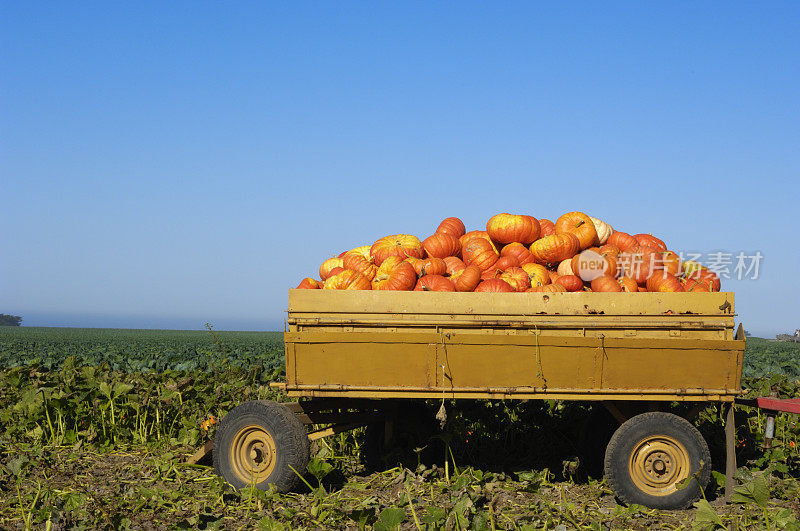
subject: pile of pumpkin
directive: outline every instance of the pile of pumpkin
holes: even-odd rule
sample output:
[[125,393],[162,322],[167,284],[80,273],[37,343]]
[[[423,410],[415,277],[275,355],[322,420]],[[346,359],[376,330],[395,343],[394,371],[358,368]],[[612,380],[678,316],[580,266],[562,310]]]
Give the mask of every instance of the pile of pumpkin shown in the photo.
[[485,231],[466,231],[463,221],[454,217],[445,219],[432,235],[421,241],[413,235],[400,234],[383,237],[371,245],[358,247],[324,261],[319,269],[320,280],[304,278],[297,289],[453,291],[466,292],[572,292],[583,291],[606,292],[707,292],[720,290],[720,280],[714,272],[694,261],[683,261],[658,238],[649,234],[632,234],[614,230],[609,224],[580,212],[568,212],[554,221],[525,215],[499,214],[489,219]]

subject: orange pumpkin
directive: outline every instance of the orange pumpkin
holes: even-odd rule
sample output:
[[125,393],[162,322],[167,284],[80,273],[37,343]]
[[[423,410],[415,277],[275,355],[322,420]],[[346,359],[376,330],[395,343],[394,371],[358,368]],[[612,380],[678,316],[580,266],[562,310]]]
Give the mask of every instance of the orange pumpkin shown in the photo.
[[457,271],[464,269],[466,266],[461,259],[457,257],[452,256],[450,257],[446,257],[442,260],[446,263],[446,274],[451,276]]
[[647,247],[651,248],[657,251],[666,251],[667,247],[665,243],[660,239],[655,237],[650,234],[637,234],[633,236],[637,241],[640,246]]
[[567,289],[562,285],[553,283],[549,284],[540,286],[535,286],[530,288],[525,292],[535,292],[548,293],[563,292],[567,292]]
[[421,261],[420,271],[417,274],[421,276],[430,275],[444,275],[447,271],[447,267],[445,261],[439,258],[426,258]]
[[590,252],[593,249],[587,249],[571,259],[570,264],[572,273],[560,273],[563,274],[574,274],[579,276],[585,281],[591,281],[599,275],[615,277],[618,275],[617,255],[610,253],[606,255],[596,251]]
[[475,238],[482,238],[489,242],[495,250],[499,252],[496,246],[489,236],[486,231],[476,231],[478,230],[468,232],[459,238],[461,246],[462,252],[462,259],[463,257],[463,250],[468,242]]
[[359,271],[370,280],[374,278],[377,268],[372,258],[370,250],[370,246],[361,246],[346,252],[342,259],[344,268]]
[[404,260],[413,266],[417,276],[423,276],[427,274],[433,274],[444,275],[447,270],[445,261],[438,258],[429,258],[423,259],[411,258],[407,258]]
[[550,236],[555,234],[555,223],[548,219],[538,219],[540,226],[540,239],[546,236]]
[[701,282],[708,282],[709,291],[720,291],[721,287],[721,281],[716,273],[694,261],[687,261],[683,263],[683,275],[686,280],[693,280]]
[[621,252],[623,252],[632,247],[638,245],[638,241],[634,237],[627,233],[619,231],[615,231],[608,237],[607,244],[616,246]]
[[370,281],[363,275],[357,271],[345,269],[340,270],[326,279],[322,289],[351,290],[371,290]]
[[326,260],[322,263],[319,269],[319,274],[320,278],[324,281],[329,277],[333,268],[338,267],[343,267],[343,259],[338,257],[334,257]]
[[422,276],[422,270],[423,260],[415,257],[410,257],[405,259],[405,261],[411,264],[415,271],[418,276]]
[[505,244],[516,242],[529,245],[539,238],[540,230],[540,226],[538,220],[532,216],[524,215],[514,215],[506,213],[494,215],[487,223],[486,231],[491,239],[498,243]]
[[598,238],[595,226],[591,219],[587,214],[580,212],[568,212],[557,219],[555,226],[556,234],[563,233],[571,233],[576,235],[580,242],[581,249],[585,249],[598,243]]
[[532,287],[548,285],[551,281],[548,270],[542,265],[533,263],[534,264],[524,264],[520,267],[527,273]]
[[591,288],[593,292],[620,292],[624,290],[618,281],[610,276],[604,275],[598,277],[591,281]]
[[619,266],[621,275],[630,277],[640,285],[646,282],[653,270],[656,258],[655,252],[651,248],[638,246],[634,246],[619,254]]
[[403,259],[409,257],[423,258],[423,252],[422,244],[416,236],[405,234],[398,234],[384,237],[376,241],[371,247],[371,255],[375,264],[379,266],[390,256],[397,256]]
[[473,264],[478,266],[483,272],[493,266],[499,257],[496,249],[490,241],[481,237],[476,237],[469,240],[462,250],[463,259],[465,264],[469,265]]
[[669,273],[677,276],[682,273],[682,264],[679,255],[671,251],[660,251],[656,253],[654,269],[667,271]]
[[554,235],[541,238],[533,243],[530,248],[532,254],[537,263],[548,265],[553,265],[557,264],[563,260],[571,258],[580,251],[581,244],[578,238],[575,234],[567,232],[568,233],[558,233]]
[[656,271],[647,279],[646,286],[647,290],[651,292],[680,292],[684,291],[682,282],[674,275],[662,270]]
[[444,258],[450,256],[456,256],[460,253],[461,247],[459,240],[455,236],[444,233],[437,233],[425,239],[422,243],[423,248],[429,257],[438,258]]
[[443,220],[439,225],[435,232],[440,233],[448,234],[458,239],[465,234],[466,231],[464,223],[457,217],[450,217]]
[[555,283],[562,285],[568,291],[572,292],[581,291],[583,287],[583,282],[579,276],[573,275],[562,275],[556,279]]
[[710,284],[696,280],[690,279],[682,279],[683,290],[686,292],[710,292]]
[[490,278],[496,278],[507,269],[511,267],[519,267],[520,265],[514,256],[504,256],[506,257],[501,257],[488,269],[483,272],[482,277],[483,279]]
[[719,291],[719,284],[714,282],[710,279],[684,279],[683,282],[684,291],[689,292],[715,292]]
[[345,270],[345,268],[343,267],[339,267],[337,266],[330,270],[328,277],[335,275]]
[[320,282],[312,278],[308,277],[302,280],[296,289],[320,289],[321,287]]
[[623,276],[617,279],[617,281],[621,287],[623,292],[630,292],[635,293],[639,292],[639,287],[635,280],[631,279],[633,278]]
[[598,253],[604,256],[611,255],[617,256],[622,251],[616,245],[610,244],[606,244],[599,247]]
[[706,268],[697,262],[692,260],[688,260],[682,263],[683,274],[685,278],[699,278],[701,270],[706,269]]
[[393,255],[389,255],[383,262],[378,269],[375,277],[372,281],[372,290],[396,290],[400,291],[413,289],[416,283],[417,275],[412,265],[399,256]]
[[577,274],[577,269],[573,269],[573,260],[577,259],[581,255],[577,255],[571,259],[567,259],[560,262],[556,270],[557,273],[562,276],[565,275],[573,275]]
[[709,285],[709,291],[713,291],[718,292],[721,288],[721,282],[719,276],[708,268],[703,268],[699,273],[699,280],[702,282],[707,282]]
[[498,278],[484,280],[475,288],[474,292],[515,292],[514,288],[506,281]]
[[506,269],[500,274],[498,278],[507,282],[517,292],[523,292],[531,287],[530,279],[526,271],[519,267],[513,266]]
[[501,257],[511,256],[517,259],[519,266],[530,263],[535,263],[535,259],[529,249],[525,246],[518,242],[513,242],[506,245],[502,248],[500,255]]
[[444,276],[434,274],[430,274],[421,277],[417,282],[414,291],[429,291],[452,292],[456,291],[453,282]]
[[481,281],[481,269],[474,265],[470,265],[455,272],[450,278],[458,292],[470,292],[474,290]]

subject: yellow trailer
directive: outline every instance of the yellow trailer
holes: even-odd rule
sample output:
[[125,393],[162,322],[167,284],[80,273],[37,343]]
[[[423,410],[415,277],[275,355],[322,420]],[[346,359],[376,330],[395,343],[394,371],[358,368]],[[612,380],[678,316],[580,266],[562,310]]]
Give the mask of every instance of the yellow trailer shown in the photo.
[[[733,400],[739,394],[745,341],[741,326],[735,331],[734,293],[472,293],[308,290],[290,290],[285,343],[286,393],[301,400],[287,406],[260,402],[241,405],[222,420],[215,445],[214,459],[218,472],[235,485],[274,483],[287,490],[298,480],[290,468],[306,467],[309,441],[366,423],[385,422],[388,438],[399,399],[546,399],[600,401],[621,424],[606,448],[605,471],[609,484],[622,501],[663,508],[684,507],[696,500],[710,476],[710,458],[706,442],[687,420],[661,410],[672,401],[717,402],[727,406],[728,487],[733,486]],[[681,490],[678,485],[692,475],[693,485]]]

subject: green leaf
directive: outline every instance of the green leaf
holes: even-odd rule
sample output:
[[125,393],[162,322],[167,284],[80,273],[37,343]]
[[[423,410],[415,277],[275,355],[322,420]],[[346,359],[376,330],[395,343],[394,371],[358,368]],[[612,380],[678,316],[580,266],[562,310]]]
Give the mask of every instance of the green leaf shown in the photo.
[[359,529],[364,529],[366,525],[372,523],[375,519],[375,512],[373,509],[364,507],[350,511],[349,517],[358,524]]
[[696,503],[694,505],[696,509],[695,518],[695,525],[693,526],[695,529],[712,530],[720,528],[725,529],[726,527],[722,519],[705,499],[701,499]]
[[44,432],[43,433],[43,429],[41,426],[37,425],[34,429],[31,430],[26,433],[29,437],[37,441],[41,440],[42,437]]
[[472,525],[472,529],[476,531],[489,531],[491,522],[487,512],[478,512],[473,519]]
[[763,473],[754,476],[750,482],[735,488],[734,493],[731,498],[731,502],[736,503],[755,503],[764,510],[770,498],[768,483]]
[[99,388],[100,392],[110,400],[112,396],[112,387],[106,382],[101,382],[99,386]]
[[676,490],[680,490],[684,489],[689,486],[694,479],[694,477],[693,476],[689,476],[676,484]]
[[426,514],[421,518],[421,521],[432,526],[439,526],[444,523],[447,513],[443,508],[436,506],[430,506],[425,509]]
[[468,529],[469,525],[469,520],[470,510],[473,506],[473,503],[469,497],[461,497],[456,503],[451,513],[454,517],[456,522],[461,529]]
[[285,529],[284,524],[269,517],[270,516],[265,516],[259,521],[258,525],[258,529],[264,531],[281,531]]
[[113,388],[113,395],[115,398],[126,394],[133,389],[133,386],[129,384],[119,382],[115,382]]
[[725,486],[726,481],[726,477],[723,473],[716,471],[712,471],[711,473],[713,478],[716,483],[716,484],[719,489],[723,489]]
[[796,531],[800,530],[800,522],[791,509],[784,508],[779,510],[779,511],[771,516],[773,522],[777,528],[787,531]]
[[29,459],[25,455],[20,455],[8,461],[7,469],[14,475],[19,477],[27,464],[29,463]]
[[326,461],[318,458],[312,458],[309,462],[307,466],[308,471],[321,483],[322,479],[328,475],[333,469],[332,465]]
[[396,508],[387,508],[380,512],[378,521],[375,523],[374,527],[375,531],[389,531],[398,529],[400,525],[406,518],[406,513],[404,509]]

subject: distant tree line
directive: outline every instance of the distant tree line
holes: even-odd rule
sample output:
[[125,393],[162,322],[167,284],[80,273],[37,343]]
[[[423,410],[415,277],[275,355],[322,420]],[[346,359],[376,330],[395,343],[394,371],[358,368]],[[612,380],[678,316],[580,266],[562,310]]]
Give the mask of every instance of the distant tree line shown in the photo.
[[0,326],[20,326],[23,317],[11,315],[0,314]]

